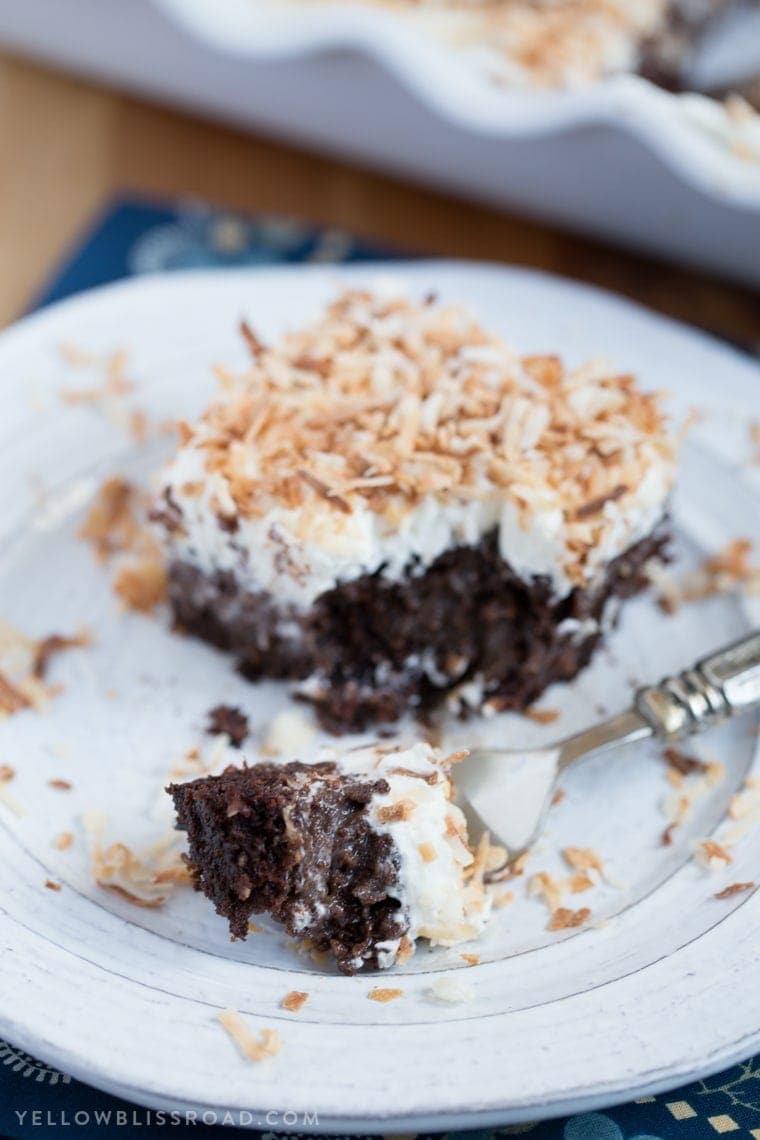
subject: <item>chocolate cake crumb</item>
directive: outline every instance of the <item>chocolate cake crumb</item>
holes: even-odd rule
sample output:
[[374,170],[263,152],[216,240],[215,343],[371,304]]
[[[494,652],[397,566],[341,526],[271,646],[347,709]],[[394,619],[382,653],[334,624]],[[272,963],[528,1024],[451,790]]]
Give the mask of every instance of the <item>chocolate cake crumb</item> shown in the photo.
[[704,761],[698,758],[688,754],[673,746],[669,746],[663,750],[662,756],[670,768],[685,776],[699,772],[705,772],[709,765]]
[[228,736],[232,747],[240,748],[248,736],[250,730],[247,716],[237,707],[221,704],[209,710],[207,732],[212,735],[223,734]]

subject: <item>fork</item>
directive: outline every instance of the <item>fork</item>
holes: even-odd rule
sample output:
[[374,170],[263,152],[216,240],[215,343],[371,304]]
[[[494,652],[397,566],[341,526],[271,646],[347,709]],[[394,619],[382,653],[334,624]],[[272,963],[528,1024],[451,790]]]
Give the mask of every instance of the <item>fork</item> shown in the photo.
[[458,765],[455,774],[457,798],[473,831],[486,831],[507,849],[507,860],[502,869],[510,866],[535,843],[541,832],[561,774],[582,759],[651,738],[672,742],[705,730],[760,704],[760,630],[697,662],[692,668],[637,691],[631,708],[546,748],[517,750],[475,749]]

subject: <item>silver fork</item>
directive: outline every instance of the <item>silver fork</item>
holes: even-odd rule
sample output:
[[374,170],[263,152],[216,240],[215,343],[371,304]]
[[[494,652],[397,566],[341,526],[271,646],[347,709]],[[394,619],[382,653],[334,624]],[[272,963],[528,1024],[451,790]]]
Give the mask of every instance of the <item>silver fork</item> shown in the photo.
[[515,751],[476,749],[456,767],[454,775],[458,798],[473,832],[486,831],[508,849],[508,866],[534,844],[542,830],[561,773],[581,759],[653,737],[669,743],[705,730],[760,704],[760,632],[756,632],[698,662],[692,668],[637,692],[631,708],[547,748]]

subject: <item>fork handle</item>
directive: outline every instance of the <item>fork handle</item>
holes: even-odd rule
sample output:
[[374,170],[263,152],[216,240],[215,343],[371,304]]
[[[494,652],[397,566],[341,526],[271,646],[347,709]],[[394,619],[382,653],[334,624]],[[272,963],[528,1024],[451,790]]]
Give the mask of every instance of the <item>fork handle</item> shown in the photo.
[[693,667],[675,676],[663,679],[658,685],[642,688],[636,695],[636,709],[658,736],[677,739],[702,731],[736,714],[749,710],[760,703],[760,630],[696,663]]

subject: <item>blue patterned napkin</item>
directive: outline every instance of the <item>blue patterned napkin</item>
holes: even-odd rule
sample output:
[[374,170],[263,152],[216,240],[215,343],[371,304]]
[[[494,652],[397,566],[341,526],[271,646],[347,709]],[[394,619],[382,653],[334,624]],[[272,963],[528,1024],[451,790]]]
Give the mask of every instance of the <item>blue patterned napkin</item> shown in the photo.
[[[133,275],[164,270],[306,262],[354,262],[393,257],[393,251],[371,246],[337,229],[319,229],[289,218],[250,218],[218,212],[196,203],[164,206],[129,200],[111,206],[35,300],[35,308],[81,290]],[[760,1140],[760,1060],[759,1056],[714,1077],[656,1097],[644,1097],[624,1106],[562,1119],[467,1133],[448,1133],[445,1140],[491,1140],[495,1137],[529,1134],[532,1140],[701,1140],[731,1134],[731,1140]],[[13,1140],[26,1140],[53,1128],[70,1140],[110,1137],[230,1136],[229,1120],[189,1120],[140,1108],[86,1086],[7,1043],[0,1041],[0,1135]],[[260,1134],[267,1140],[277,1140],[276,1123],[269,1120]]]

